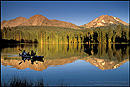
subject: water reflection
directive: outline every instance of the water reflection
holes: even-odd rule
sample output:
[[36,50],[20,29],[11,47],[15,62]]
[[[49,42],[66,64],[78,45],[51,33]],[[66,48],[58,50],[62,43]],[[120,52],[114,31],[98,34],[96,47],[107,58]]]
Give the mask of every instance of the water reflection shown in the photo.
[[88,48],[84,50],[84,52],[90,55],[92,55],[91,51],[92,49],[93,48]]
[[[86,60],[84,61],[89,62],[93,65],[97,67],[102,70],[106,70],[118,68],[119,66],[124,64],[125,62],[129,61],[129,47],[128,45],[112,44],[106,45],[108,44],[93,44],[89,45],[85,44],[45,44],[41,45],[33,44],[18,44],[16,47],[12,48],[6,48],[2,50],[1,57],[1,61],[2,65],[7,66],[7,65],[12,66],[18,69],[22,69],[29,68],[37,71],[41,71],[46,69],[50,66],[63,65],[65,64],[74,62],[76,60]],[[36,59],[22,59],[21,57],[17,56],[9,56],[12,55],[17,55],[20,53],[18,49],[24,49],[28,52],[32,51],[30,50],[34,50],[38,49],[37,54],[38,55],[43,55],[45,59],[38,60]],[[8,55],[4,55],[7,54],[8,52]]]
[[26,58],[22,57],[22,60],[19,64],[19,65],[24,62],[24,64],[27,59],[29,61],[30,59],[32,66],[34,63],[38,64],[37,61],[39,61],[44,62],[43,58]]

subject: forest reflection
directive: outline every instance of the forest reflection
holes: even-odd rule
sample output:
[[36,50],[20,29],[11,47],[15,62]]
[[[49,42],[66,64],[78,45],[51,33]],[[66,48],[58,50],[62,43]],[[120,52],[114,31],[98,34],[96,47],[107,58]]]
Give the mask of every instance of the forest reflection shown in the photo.
[[[90,44],[92,45],[84,44],[42,44],[44,45],[36,44],[19,44],[15,47],[11,48],[6,48],[2,50],[1,57],[1,61],[2,65],[7,65],[12,66],[18,69],[24,69],[29,67],[29,68],[37,71],[41,71],[44,70],[50,66],[63,65],[69,63],[71,63],[77,60],[86,60],[84,61],[89,62],[93,65],[99,68],[100,69],[105,70],[118,68],[120,65],[124,64],[124,63],[129,61],[129,46],[124,44]],[[17,55],[20,53],[21,53],[18,49],[26,50],[26,52],[31,52],[29,51],[34,50],[34,52],[37,48],[37,55],[44,56],[44,62],[40,61],[36,61],[32,64],[31,60],[24,61],[23,63],[19,64],[22,60],[23,59],[18,56],[9,56],[12,55]],[[90,51],[91,55],[84,51],[89,49],[92,49],[88,51]]]

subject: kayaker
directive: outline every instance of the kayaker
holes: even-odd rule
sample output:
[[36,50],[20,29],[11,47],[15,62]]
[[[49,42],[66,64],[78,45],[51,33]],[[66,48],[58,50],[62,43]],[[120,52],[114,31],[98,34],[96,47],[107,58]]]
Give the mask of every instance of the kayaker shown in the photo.
[[30,56],[29,52],[28,51],[27,56]]
[[22,52],[22,56],[26,56],[27,54],[25,51],[25,50]]
[[33,49],[31,52],[31,56],[35,56],[37,54],[33,52]]

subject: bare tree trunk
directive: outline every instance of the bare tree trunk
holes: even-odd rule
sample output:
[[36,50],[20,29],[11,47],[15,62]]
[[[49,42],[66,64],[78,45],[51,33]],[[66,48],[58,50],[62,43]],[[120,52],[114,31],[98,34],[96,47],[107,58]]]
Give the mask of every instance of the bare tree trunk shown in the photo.
[[42,33],[41,35],[41,45],[42,43]]

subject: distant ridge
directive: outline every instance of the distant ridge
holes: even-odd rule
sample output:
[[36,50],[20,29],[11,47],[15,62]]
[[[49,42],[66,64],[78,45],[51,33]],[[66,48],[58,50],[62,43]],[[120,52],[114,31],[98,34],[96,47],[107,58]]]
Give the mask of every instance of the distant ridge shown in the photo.
[[60,21],[55,19],[50,20],[47,18],[43,16],[38,14],[39,15],[35,15],[29,18],[30,19],[23,18],[25,17],[20,17],[7,21],[5,20],[1,22],[1,29],[3,29],[3,27],[7,27],[10,26],[8,27],[22,26],[48,26],[63,27],[77,29],[78,29],[80,28],[76,25],[69,22]]
[[80,27],[86,28],[97,27],[104,26],[117,25],[121,24],[126,26],[130,25],[128,23],[124,22],[120,19],[116,17],[107,15],[103,15],[97,18],[86,24],[79,26],[76,25],[72,23],[58,20],[54,19],[49,20],[49,19],[41,15],[37,14],[38,15],[35,15],[31,17],[28,19],[27,19],[23,17],[18,17],[14,19],[7,21],[5,20],[1,22],[1,29],[3,29],[3,27],[8,27],[23,26],[51,26],[60,27],[71,28],[76,29],[80,29]]

